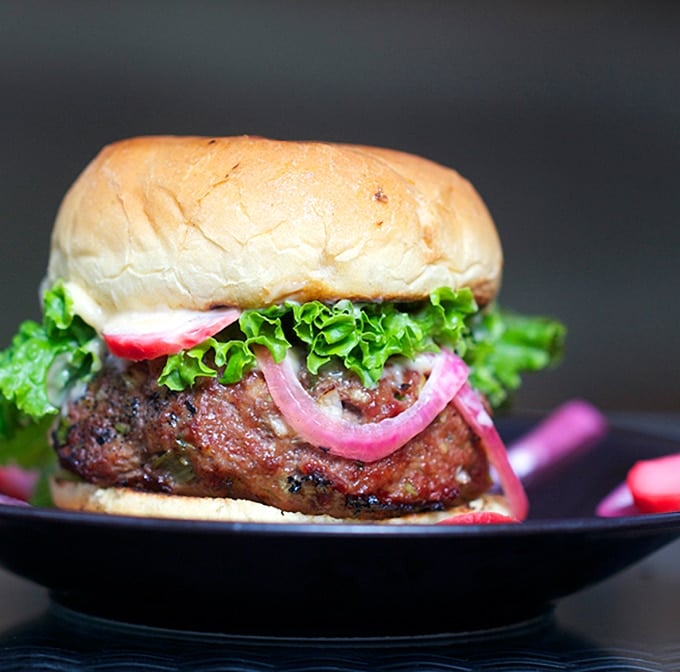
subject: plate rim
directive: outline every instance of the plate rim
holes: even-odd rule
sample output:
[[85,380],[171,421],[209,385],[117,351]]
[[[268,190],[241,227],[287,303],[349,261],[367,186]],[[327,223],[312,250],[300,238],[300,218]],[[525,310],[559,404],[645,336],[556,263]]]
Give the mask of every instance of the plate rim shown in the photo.
[[233,534],[278,536],[349,537],[403,538],[408,537],[471,537],[529,536],[551,533],[571,534],[625,531],[657,531],[667,528],[671,532],[676,528],[680,537],[680,512],[652,514],[630,515],[608,518],[594,516],[590,517],[531,519],[519,523],[470,525],[426,525],[422,524],[386,525],[367,523],[274,523],[240,522],[162,518],[146,518],[103,513],[71,511],[41,507],[28,507],[0,504],[0,521],[29,522],[37,521],[62,525],[107,528],[118,531],[122,528],[138,530],[151,529],[155,531],[182,534]]
[[[57,523],[75,526],[147,529],[176,533],[231,534],[282,536],[304,536],[341,538],[375,537],[387,538],[426,537],[495,538],[503,536],[529,536],[558,532],[562,534],[601,533],[624,531],[631,532],[676,532],[680,537],[680,512],[599,517],[594,513],[589,517],[531,518],[518,523],[478,524],[467,525],[403,524],[390,525],[365,522],[312,523],[300,522],[249,522],[141,517],[107,513],[74,511],[49,507],[40,507],[6,504],[0,503],[0,521]],[[604,440],[653,441],[656,447],[680,453],[680,441],[666,435],[656,435],[648,431],[611,425]],[[528,412],[503,417],[500,422],[515,423],[536,422],[546,414]]]

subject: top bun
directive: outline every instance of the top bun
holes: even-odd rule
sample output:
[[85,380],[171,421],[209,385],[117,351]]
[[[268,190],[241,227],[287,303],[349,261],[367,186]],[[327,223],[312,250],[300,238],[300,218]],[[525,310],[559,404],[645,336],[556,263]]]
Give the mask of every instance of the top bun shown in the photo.
[[440,286],[471,287],[480,305],[489,302],[499,290],[503,256],[494,223],[475,189],[455,171],[419,157],[388,149],[317,142],[278,141],[248,136],[222,138],[153,136],[124,140],[105,147],[76,180],[61,203],[52,236],[47,285],[63,278],[74,299],[74,310],[98,330],[112,317],[126,312],[181,309],[206,310],[218,306],[261,307],[286,301],[354,299],[372,301],[421,299]]

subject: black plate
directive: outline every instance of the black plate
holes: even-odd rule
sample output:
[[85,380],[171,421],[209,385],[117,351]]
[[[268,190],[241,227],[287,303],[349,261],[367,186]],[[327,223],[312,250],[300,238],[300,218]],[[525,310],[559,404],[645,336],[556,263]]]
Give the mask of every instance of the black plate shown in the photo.
[[[528,492],[532,506],[530,518],[520,525],[454,527],[240,524],[139,519],[0,505],[0,563],[9,570],[49,588],[54,601],[85,614],[158,627],[243,635],[372,637],[464,632],[501,628],[535,619],[550,609],[556,600],[616,573],[680,536],[680,513],[598,520],[593,514],[596,503],[621,480],[634,460],[680,451],[680,443],[615,428],[589,455],[532,485]],[[501,421],[500,430],[508,442],[528,429],[534,420],[524,418]]]

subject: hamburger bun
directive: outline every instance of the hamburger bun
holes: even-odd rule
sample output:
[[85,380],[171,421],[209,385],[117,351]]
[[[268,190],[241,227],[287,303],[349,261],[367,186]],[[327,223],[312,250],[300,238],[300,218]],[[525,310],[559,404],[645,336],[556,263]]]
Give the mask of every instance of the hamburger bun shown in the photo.
[[[495,224],[475,188],[454,170],[420,157],[389,149],[346,144],[271,140],[248,136],[214,138],[151,136],[122,140],[103,148],[68,189],[56,216],[44,289],[64,292],[69,310],[95,332],[104,348],[91,378],[68,392],[54,444],[63,473],[52,478],[51,493],[57,507],[125,515],[230,521],[432,523],[460,514],[484,512],[509,513],[504,498],[491,494],[490,460],[479,436],[478,421],[454,403],[453,368],[465,383],[466,365],[444,340],[436,369],[412,354],[437,347],[435,333],[461,333],[465,317],[492,302],[500,288],[503,259]],[[369,333],[347,343],[360,364],[333,353],[319,355],[295,311],[301,303],[322,302],[308,310],[346,310],[348,299]],[[270,360],[272,343],[246,321],[272,305],[266,324],[281,331],[286,362]],[[465,306],[434,317],[421,315],[445,293],[464,289]],[[413,334],[398,327],[413,319],[417,345],[407,343]],[[388,359],[373,379],[370,375],[383,353]],[[385,324],[394,329],[388,336],[371,328]]]
[[441,511],[432,511],[394,517],[375,521],[356,519],[341,519],[325,515],[312,515],[286,511],[250,500],[213,497],[193,497],[141,491],[122,487],[101,487],[81,481],[75,481],[72,476],[61,477],[57,475],[51,478],[50,489],[54,503],[59,509],[139,517],[235,522],[278,523],[313,523],[334,524],[348,523],[389,524],[433,524],[454,516],[468,513],[491,512],[512,516],[505,499],[502,495],[487,494],[465,504]]
[[61,204],[53,231],[46,286],[61,278],[73,299],[75,311],[100,332],[110,318],[137,311],[206,310],[220,306],[247,308],[292,301],[353,299],[371,301],[421,299],[440,286],[471,288],[480,306],[494,298],[501,282],[502,250],[492,218],[473,186],[455,171],[419,157],[392,150],[342,144],[269,140],[250,136],[223,138],[152,136],[124,140],[105,147],[76,180]]

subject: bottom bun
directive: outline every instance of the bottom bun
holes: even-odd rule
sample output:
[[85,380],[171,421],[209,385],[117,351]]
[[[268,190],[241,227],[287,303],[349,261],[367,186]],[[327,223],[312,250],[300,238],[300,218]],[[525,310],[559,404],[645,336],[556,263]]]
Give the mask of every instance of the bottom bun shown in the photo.
[[50,481],[50,488],[54,504],[61,509],[141,517],[240,522],[279,523],[301,523],[433,524],[457,515],[483,511],[511,515],[505,500],[501,495],[485,495],[466,504],[445,510],[412,514],[376,521],[367,521],[359,518],[341,519],[325,515],[312,515],[285,511],[250,500],[172,495],[137,491],[129,488],[119,487],[101,487],[84,482],[53,476]]

